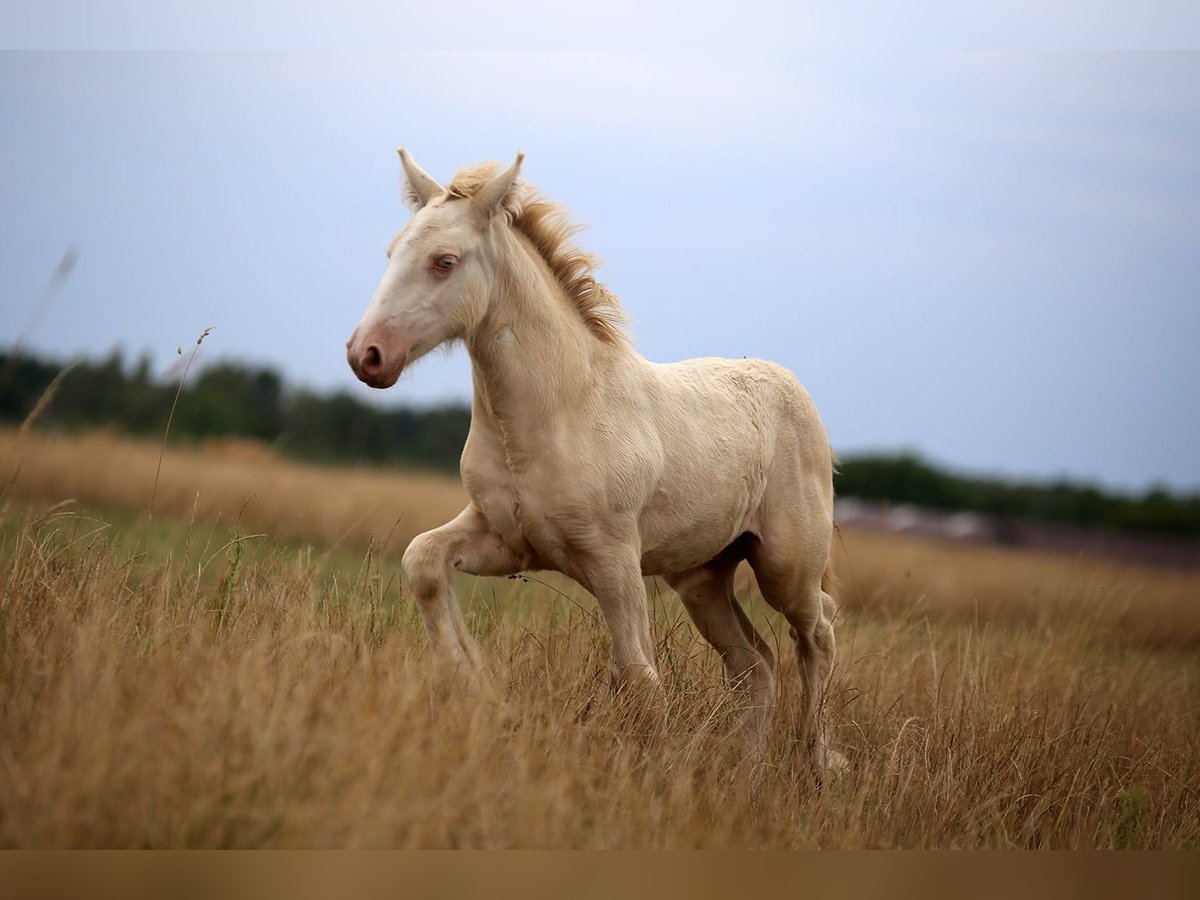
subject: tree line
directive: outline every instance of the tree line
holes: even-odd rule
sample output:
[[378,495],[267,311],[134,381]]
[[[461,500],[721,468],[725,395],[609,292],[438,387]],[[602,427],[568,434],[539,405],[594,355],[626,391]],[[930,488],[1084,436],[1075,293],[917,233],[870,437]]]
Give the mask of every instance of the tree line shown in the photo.
[[[456,471],[470,421],[470,408],[458,404],[422,409],[373,406],[344,391],[323,393],[287,385],[274,368],[227,360],[213,362],[192,373],[180,393],[170,432],[174,442],[233,436],[263,441],[284,455],[319,462],[347,462]],[[969,510],[1003,518],[1108,527],[1123,530],[1200,537],[1200,492],[1181,496],[1158,487],[1134,496],[1066,480],[1032,482],[974,477],[948,472],[912,453],[855,455],[842,460],[834,480],[838,495],[952,511]],[[69,431],[106,427],[137,435],[161,437],[179,386],[177,380],[154,377],[148,356],[129,362],[118,349],[102,360],[80,360],[62,379],[38,419],[42,427]],[[57,361],[0,353],[0,422],[23,423],[64,366]]]
[[[455,471],[469,425],[470,409],[457,404],[426,409],[378,408],[342,391],[326,393],[288,387],[276,369],[222,359],[192,371],[179,395],[170,429],[171,441],[193,441],[232,436],[262,441],[287,456],[321,462],[354,462]],[[135,435],[162,437],[179,386],[177,378],[154,378],[150,359],[144,356],[128,364],[119,349],[100,361],[82,360],[67,372],[38,420],[43,428],[71,431],[104,427]],[[0,421],[22,423],[64,365],[56,361],[0,354],[0,386]]]
[[944,471],[913,453],[858,455],[841,461],[834,483],[839,495],[897,504],[909,504],[948,511],[973,511],[1004,520],[1021,519],[1053,523],[1103,527],[1117,530],[1200,537],[1200,492],[1178,496],[1158,486],[1137,495],[1104,490],[1094,485],[1073,482],[1065,478],[1046,482],[1032,482],[965,476]]

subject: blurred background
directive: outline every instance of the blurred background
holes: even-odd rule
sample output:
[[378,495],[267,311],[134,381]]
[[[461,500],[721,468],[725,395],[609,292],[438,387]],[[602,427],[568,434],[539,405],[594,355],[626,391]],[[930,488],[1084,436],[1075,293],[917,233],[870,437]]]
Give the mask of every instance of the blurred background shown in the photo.
[[[844,463],[839,490],[869,505],[843,506],[841,516],[869,523],[900,505],[917,507],[887,527],[975,531],[1016,540],[1015,522],[1033,520],[1163,535],[1200,536],[1200,368],[1194,360],[1200,313],[1200,55],[1088,51],[785,53],[768,46],[752,57],[581,51],[366,53],[6,53],[0,56],[0,296],[0,414],[19,425],[65,363],[80,359],[38,421],[47,429],[109,428],[160,437],[187,356],[204,327],[216,326],[199,353],[172,425],[177,440],[236,436],[297,457],[454,470],[469,420],[470,370],[463,350],[429,357],[384,394],[359,385],[344,362],[344,344],[383,272],[385,247],[406,219],[395,147],[404,143],[423,167],[445,182],[459,165],[526,152],[525,176],[589,225],[581,240],[608,261],[600,276],[624,299],[638,350],[657,362],[702,355],[769,357],[793,369],[812,391]],[[987,519],[922,519],[919,509],[977,513]]]

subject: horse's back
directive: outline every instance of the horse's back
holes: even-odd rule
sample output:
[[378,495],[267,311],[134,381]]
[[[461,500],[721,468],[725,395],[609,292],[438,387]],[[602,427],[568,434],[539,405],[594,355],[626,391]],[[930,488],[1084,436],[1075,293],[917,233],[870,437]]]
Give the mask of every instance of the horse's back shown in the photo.
[[694,437],[699,430],[716,432],[715,439],[724,444],[742,439],[746,450],[760,452],[771,449],[782,438],[791,451],[819,457],[828,451],[828,442],[825,430],[810,395],[795,375],[779,364],[759,359],[697,358],[654,366],[665,400],[664,419],[671,426]]

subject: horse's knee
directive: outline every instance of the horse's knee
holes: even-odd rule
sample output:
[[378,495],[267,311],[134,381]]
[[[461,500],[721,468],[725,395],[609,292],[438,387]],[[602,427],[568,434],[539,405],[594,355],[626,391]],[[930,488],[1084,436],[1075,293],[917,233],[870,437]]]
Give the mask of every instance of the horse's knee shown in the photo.
[[800,653],[807,654],[814,644],[822,618],[819,613],[814,614],[806,610],[802,612],[790,611],[787,617],[790,625],[789,634]]
[[811,660],[819,662],[831,661],[834,650],[834,633],[832,623],[829,617],[821,614],[811,617],[804,617],[803,621],[793,625],[789,630],[799,657],[802,661]]
[[403,554],[401,564],[411,589],[419,600],[435,596],[448,582],[448,565],[447,550],[442,540],[433,532],[426,532],[413,539]]

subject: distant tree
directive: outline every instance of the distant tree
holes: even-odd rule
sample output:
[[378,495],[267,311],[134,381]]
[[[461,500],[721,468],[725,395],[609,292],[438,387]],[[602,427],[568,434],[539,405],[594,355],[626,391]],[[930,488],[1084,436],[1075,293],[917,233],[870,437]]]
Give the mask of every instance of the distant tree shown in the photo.
[[9,422],[22,422],[32,410],[37,400],[62,367],[53,363],[24,356],[12,357],[4,353],[0,358],[0,418]]
[[222,361],[203,368],[193,384],[186,389],[177,412],[177,426],[193,436],[240,435],[273,442],[280,434],[284,422],[282,378],[274,370]]

